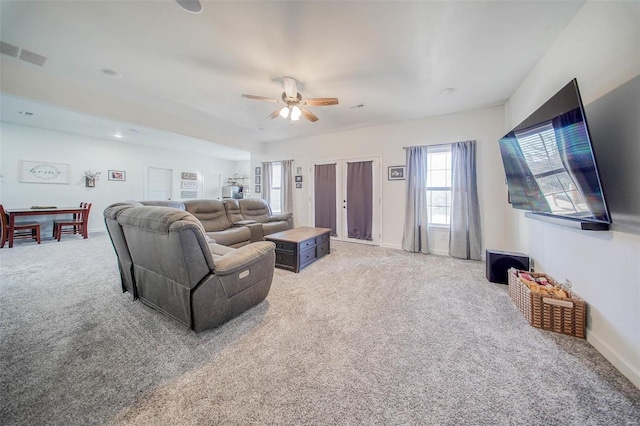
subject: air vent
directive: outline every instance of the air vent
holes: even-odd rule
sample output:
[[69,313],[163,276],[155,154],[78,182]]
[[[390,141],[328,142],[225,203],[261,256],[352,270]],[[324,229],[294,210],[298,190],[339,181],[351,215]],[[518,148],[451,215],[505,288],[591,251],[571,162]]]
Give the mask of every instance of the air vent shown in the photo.
[[18,56],[19,48],[10,44],[0,41],[0,53],[16,58]]
[[20,59],[25,61],[39,66],[43,66],[47,59],[46,57],[24,49],[22,49],[20,53]]
[[18,47],[5,42],[0,42],[0,53],[5,54],[12,57],[20,59],[38,66],[43,66],[48,58],[43,56],[25,49],[21,49]]

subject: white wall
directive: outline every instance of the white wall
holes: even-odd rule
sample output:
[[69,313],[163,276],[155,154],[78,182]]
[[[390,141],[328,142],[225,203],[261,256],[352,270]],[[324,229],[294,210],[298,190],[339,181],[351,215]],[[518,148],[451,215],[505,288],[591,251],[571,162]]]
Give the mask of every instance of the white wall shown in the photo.
[[[405,193],[405,181],[387,181],[387,166],[405,165],[406,160],[404,147],[408,146],[447,143],[473,139],[477,140],[478,189],[480,198],[482,227],[485,247],[497,249],[508,249],[505,225],[508,215],[505,209],[507,194],[497,140],[504,135],[504,111],[501,106],[483,109],[404,122],[357,129],[310,137],[265,144],[264,154],[252,154],[252,167],[259,166],[261,161],[271,161],[294,159],[294,168],[303,167],[303,189],[294,189],[294,215],[296,226],[311,225],[309,212],[310,200],[309,181],[311,161],[317,161],[377,156],[381,157],[382,191],[382,246],[394,248],[401,248],[404,219]],[[431,233],[430,245],[435,254],[448,254],[448,235],[437,231]],[[303,122],[295,125],[314,125]]]
[[[6,123],[0,123],[0,168],[1,181],[0,202],[7,208],[29,207],[35,205],[77,206],[81,201],[93,203],[89,226],[90,233],[105,230],[102,212],[108,204],[128,199],[143,200],[144,196],[145,171],[148,166],[173,169],[173,199],[180,200],[181,172],[197,172],[200,180],[203,172],[220,173],[223,180],[235,173],[249,174],[249,162],[238,162],[173,151],[75,135]],[[19,183],[19,164],[20,160],[27,160],[69,164],[70,180],[69,185],[57,184]],[[102,171],[95,188],[85,188],[83,175],[85,170]],[[107,170],[125,170],[126,182],[108,181]],[[42,216],[33,218],[44,222],[52,218]],[[49,222],[43,232],[48,236],[51,232]]]
[[[560,281],[569,278],[575,291],[589,303],[587,340],[640,388],[640,286],[637,281],[640,274],[640,236],[612,231],[608,232],[589,232],[575,230],[527,219],[519,212],[513,211],[512,245],[518,250],[527,253],[534,259],[537,269],[548,273]],[[532,71],[505,106],[506,129],[513,128],[573,78],[577,78],[584,104],[588,104],[640,74],[640,2],[588,2]]]

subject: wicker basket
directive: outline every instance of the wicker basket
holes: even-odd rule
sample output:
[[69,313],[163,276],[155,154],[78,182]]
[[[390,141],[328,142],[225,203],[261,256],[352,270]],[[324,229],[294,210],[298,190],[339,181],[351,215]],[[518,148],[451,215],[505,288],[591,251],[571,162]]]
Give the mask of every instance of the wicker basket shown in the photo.
[[[529,288],[516,274],[516,269],[510,268],[508,272],[508,287],[510,297],[532,326],[582,338],[585,338],[586,316],[586,302],[573,292],[563,288],[568,294],[568,298],[546,295],[540,293],[532,292]],[[542,273],[526,272],[534,278],[545,277],[551,284],[561,287],[554,279]]]

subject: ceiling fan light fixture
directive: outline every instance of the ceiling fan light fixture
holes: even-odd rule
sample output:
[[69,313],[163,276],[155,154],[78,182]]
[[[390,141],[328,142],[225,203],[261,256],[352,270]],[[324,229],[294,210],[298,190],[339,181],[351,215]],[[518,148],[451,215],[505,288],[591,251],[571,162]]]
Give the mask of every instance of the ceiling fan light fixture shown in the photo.
[[299,107],[295,106],[294,105],[291,109],[291,120],[294,121],[298,121],[302,113]]
[[289,107],[283,107],[280,111],[280,113],[279,113],[282,118],[287,118],[289,115]]

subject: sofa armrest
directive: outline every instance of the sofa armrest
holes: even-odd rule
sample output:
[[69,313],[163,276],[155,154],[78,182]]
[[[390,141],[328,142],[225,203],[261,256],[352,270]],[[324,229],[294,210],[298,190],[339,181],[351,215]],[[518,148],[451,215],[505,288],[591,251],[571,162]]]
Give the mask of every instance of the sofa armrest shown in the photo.
[[290,218],[292,217],[292,213],[285,213],[283,214],[273,215],[269,217],[269,222],[282,221],[286,221]]
[[256,223],[246,225],[249,230],[250,230],[251,238],[251,242],[260,242],[264,241],[264,231],[261,223],[257,222],[254,222]]
[[214,259],[215,274],[222,276],[228,275],[236,272],[265,257],[274,252],[275,248],[274,244],[270,242],[256,242],[239,248],[218,258]]

